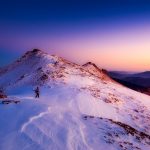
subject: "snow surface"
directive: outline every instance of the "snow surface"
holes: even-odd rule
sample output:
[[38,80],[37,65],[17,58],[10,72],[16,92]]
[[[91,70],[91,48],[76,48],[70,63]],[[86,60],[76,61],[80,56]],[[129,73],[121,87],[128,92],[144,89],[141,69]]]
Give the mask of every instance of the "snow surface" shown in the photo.
[[[26,53],[24,56],[12,64],[3,69],[0,73],[0,86],[6,93],[9,100],[20,100],[20,103],[16,104],[12,103],[7,105],[0,104],[0,150],[80,150],[102,150],[106,149],[113,150],[150,150],[150,97],[146,95],[139,93],[124,87],[108,79],[107,75],[103,74],[104,78],[95,75],[85,68],[56,56],[49,55],[40,51],[35,52],[31,51]],[[35,100],[33,89],[38,85],[40,88],[40,98]]]

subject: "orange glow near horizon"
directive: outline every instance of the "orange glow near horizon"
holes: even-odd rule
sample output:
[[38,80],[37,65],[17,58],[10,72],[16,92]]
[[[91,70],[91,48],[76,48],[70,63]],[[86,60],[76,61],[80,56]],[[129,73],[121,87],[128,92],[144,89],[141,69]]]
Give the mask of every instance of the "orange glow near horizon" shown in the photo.
[[[44,50],[50,54],[55,54],[62,57],[79,64],[83,64],[87,62],[87,61],[91,61],[96,64],[100,67],[108,70],[129,71],[145,71],[150,70],[150,23],[144,24],[134,26],[136,25],[121,26],[117,28],[116,26],[110,29],[108,28],[103,31],[100,27],[92,27],[87,30],[80,31],[76,30],[68,30],[66,29],[64,33],[56,33],[59,35],[55,36],[51,35],[47,30],[46,33],[38,33],[35,38],[34,34],[30,35],[20,36],[20,32],[17,36],[17,32],[15,38],[10,36],[10,40],[8,45],[8,39],[3,38],[3,44],[5,44],[7,49],[14,49],[14,53],[18,51],[22,51],[22,55],[26,50],[30,50],[33,48],[38,48]],[[17,41],[15,45],[15,41]]]
[[[85,63],[88,61],[92,61],[98,65],[98,66],[109,70],[134,71],[145,71],[150,70],[150,40],[149,42],[150,36],[150,31],[149,29],[143,30],[145,31],[144,33],[142,28],[142,30],[136,30],[126,32],[118,33],[113,33],[108,35],[104,35],[103,39],[101,35],[94,38],[89,36],[89,38],[85,39],[80,38],[73,41],[69,41],[67,44],[63,43],[60,48],[64,46],[67,53],[66,52],[64,56],[63,50],[61,54],[61,55],[69,59],[81,64]],[[75,46],[74,43],[78,43]]]

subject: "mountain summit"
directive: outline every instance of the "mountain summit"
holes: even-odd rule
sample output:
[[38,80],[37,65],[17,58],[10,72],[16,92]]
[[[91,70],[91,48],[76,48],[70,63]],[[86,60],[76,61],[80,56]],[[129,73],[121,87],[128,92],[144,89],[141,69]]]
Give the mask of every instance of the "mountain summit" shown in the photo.
[[103,80],[107,80],[112,81],[112,80],[109,76],[106,70],[105,69],[101,69],[95,64],[91,62],[89,62],[83,65],[83,67],[88,71],[94,75],[102,79]]
[[[46,150],[50,149],[59,150],[104,150],[105,148],[113,150],[149,150],[150,140],[150,97],[127,88],[120,85],[115,82],[108,76],[106,71],[97,67],[94,63],[89,62],[82,66],[71,62],[55,55],[50,55],[38,49],[35,49],[24,54],[23,56],[13,63],[1,69],[0,74],[0,87],[7,96],[1,100],[4,101],[13,102],[6,106],[5,103],[1,103],[0,115],[0,150],[20,150],[20,148],[30,150]],[[40,92],[40,98],[38,99],[34,98],[34,90],[38,85]],[[14,104],[16,101],[21,103]]]
[[103,70],[99,69],[96,65],[92,63],[88,63],[82,66],[75,64],[55,55],[50,55],[47,53],[38,49],[34,49],[31,51],[29,51],[25,53],[22,57],[18,59],[13,63],[1,69],[0,73],[0,77],[4,77],[8,80],[1,80],[0,84],[1,88],[12,88],[23,85],[31,85],[36,86],[46,84],[50,84],[48,83],[54,81],[58,82],[67,83],[71,77],[75,75],[76,73],[76,76],[86,76],[91,77],[93,76],[101,78],[102,81],[107,80],[111,81],[111,80],[106,73],[105,74]]

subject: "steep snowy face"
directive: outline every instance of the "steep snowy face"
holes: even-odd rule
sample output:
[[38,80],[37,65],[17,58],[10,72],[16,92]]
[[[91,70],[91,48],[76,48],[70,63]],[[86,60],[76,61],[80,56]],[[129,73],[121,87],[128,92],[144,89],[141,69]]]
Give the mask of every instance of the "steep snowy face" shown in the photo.
[[50,55],[40,50],[36,49],[34,49],[34,50],[26,52],[24,55],[13,63],[0,70],[0,84],[1,88],[5,88],[14,87],[20,85],[36,85],[36,84],[40,85],[44,83],[48,78],[48,75],[46,74],[53,72],[53,71],[56,67],[58,62],[61,63],[62,63],[62,59],[56,56]]
[[112,81],[112,80],[108,75],[106,70],[100,68],[95,64],[91,62],[89,62],[83,65],[83,66],[85,70],[86,70],[95,76],[99,77],[101,80],[105,80]]

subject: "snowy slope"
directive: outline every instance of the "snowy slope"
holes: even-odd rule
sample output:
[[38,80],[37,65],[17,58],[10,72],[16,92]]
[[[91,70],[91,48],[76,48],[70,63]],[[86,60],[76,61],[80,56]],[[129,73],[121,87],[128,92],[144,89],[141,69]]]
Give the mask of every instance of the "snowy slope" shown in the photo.
[[108,75],[106,70],[102,69],[101,69],[95,64],[91,62],[89,62],[83,65],[84,69],[91,73],[93,75],[97,77],[98,77],[103,80],[107,80],[112,81],[112,80]]
[[[81,66],[70,62],[60,57],[49,55],[39,50],[34,50],[28,52],[22,57],[12,64],[2,69],[0,73],[0,85],[7,95],[9,100],[21,100],[19,104],[0,105],[0,150],[20,150],[20,146],[23,150],[87,150],[102,150],[106,149],[113,150],[150,150],[150,97],[131,90],[116,83],[112,80],[101,69],[95,68],[92,63]],[[34,97],[33,89],[36,85],[40,86],[40,99],[36,100]]]

